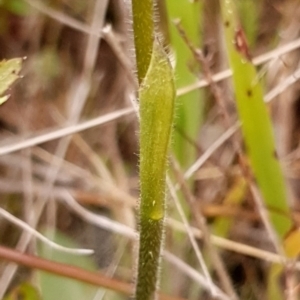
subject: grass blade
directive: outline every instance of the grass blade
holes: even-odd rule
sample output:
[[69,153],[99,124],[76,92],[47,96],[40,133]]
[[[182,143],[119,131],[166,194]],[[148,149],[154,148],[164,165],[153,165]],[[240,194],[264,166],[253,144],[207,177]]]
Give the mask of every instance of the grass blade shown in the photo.
[[265,202],[265,206],[268,208],[270,221],[282,243],[286,235],[293,225],[287,200],[287,194],[284,177],[278,160],[276,156],[273,133],[270,118],[263,100],[263,95],[262,88],[257,79],[256,69],[252,63],[247,44],[243,31],[239,22],[234,4],[231,0],[221,1],[223,22],[225,31],[226,44],[230,63],[233,73],[233,81],[238,112],[242,123],[242,129],[247,151],[252,169],[262,193]]

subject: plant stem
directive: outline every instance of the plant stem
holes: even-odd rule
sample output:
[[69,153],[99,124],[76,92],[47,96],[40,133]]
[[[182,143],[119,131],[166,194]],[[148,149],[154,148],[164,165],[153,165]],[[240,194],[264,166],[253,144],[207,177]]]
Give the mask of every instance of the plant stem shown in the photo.
[[136,293],[136,300],[149,300],[154,298],[156,289],[163,236],[165,208],[166,177],[167,163],[167,156],[173,120],[174,110],[175,89],[172,70],[167,57],[163,49],[157,41],[155,41],[151,60],[147,74],[140,88],[140,188],[141,192],[140,203],[140,244],[138,270]]
[[154,38],[155,34],[153,9],[154,5],[154,0],[132,0],[133,27],[139,88],[140,116],[140,206],[139,214],[140,230],[140,242],[137,279],[135,295],[135,300],[149,300],[155,298],[163,238],[164,228],[166,182],[167,156],[173,120],[175,92],[173,72],[167,56],[158,40]]
[[141,83],[145,76],[148,69],[150,63],[153,45],[154,37],[153,4],[153,0],[132,0],[133,31],[135,48],[137,69],[138,77],[138,82]]

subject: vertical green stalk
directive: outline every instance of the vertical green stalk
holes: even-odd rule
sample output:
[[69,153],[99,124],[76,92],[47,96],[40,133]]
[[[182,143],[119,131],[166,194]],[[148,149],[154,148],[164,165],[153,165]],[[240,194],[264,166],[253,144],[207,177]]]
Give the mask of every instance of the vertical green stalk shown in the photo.
[[154,9],[153,0],[132,0],[132,6],[133,28],[134,42],[135,46],[136,60],[138,79],[139,83],[141,83],[145,76],[148,69],[150,63],[153,45],[154,37],[154,30],[153,11]]
[[[137,278],[135,296],[135,300],[150,300],[155,298],[156,291],[158,280],[158,275],[164,231],[165,202],[166,184],[167,158],[173,120],[175,92],[173,72],[167,56],[163,48],[157,39],[154,39],[153,10],[152,1],[133,1],[133,20],[134,36],[137,64],[138,77],[140,85],[139,90],[140,116],[140,206],[139,211],[140,241]],[[149,47],[151,41],[151,50]]]
[[163,239],[163,226],[165,211],[166,176],[167,162],[167,155],[170,138],[174,112],[174,104],[175,90],[173,80],[173,74],[165,53],[158,43],[155,42],[151,62],[143,84],[140,89],[140,187],[141,191],[140,216],[140,245],[138,271],[138,277],[136,293],[136,300],[142,300],[153,299],[156,288],[160,256],[161,247]]

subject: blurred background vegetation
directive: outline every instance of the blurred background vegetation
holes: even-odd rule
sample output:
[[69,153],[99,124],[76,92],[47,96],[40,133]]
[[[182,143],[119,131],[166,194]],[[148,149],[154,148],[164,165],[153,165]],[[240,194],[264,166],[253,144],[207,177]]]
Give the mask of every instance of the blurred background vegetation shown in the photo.
[[[0,299],[97,299],[128,299],[128,288],[122,288],[124,283],[132,283],[135,270],[136,248],[131,228],[136,229],[136,205],[138,197],[138,121],[134,111],[136,83],[134,72],[129,3],[121,0],[1,0],[0,5],[0,58],[25,57],[20,79],[9,89],[10,99],[0,107],[0,181],[1,207],[58,243],[68,246],[94,249],[95,254],[90,257],[62,253],[32,239],[24,231],[0,216],[0,237],[1,245],[18,251],[77,266],[114,280],[109,290],[104,283],[99,287],[39,271],[34,267],[11,264],[0,250]],[[160,290],[171,299],[224,299],[228,290],[210,248],[199,233],[199,219],[209,231],[215,252],[225,270],[224,276],[234,290],[236,299],[272,299],[267,288],[270,267],[275,251],[270,237],[264,228],[247,181],[244,176],[224,118],[224,110],[233,126],[237,118],[232,85],[226,74],[228,64],[224,43],[219,4],[218,0],[159,0],[157,5],[158,23],[175,69],[177,88],[176,124],[170,167],[173,190],[169,197],[165,245],[166,251],[163,261]],[[269,111],[273,121],[278,153],[288,185],[295,221],[299,219],[299,164],[300,112],[299,73],[300,5],[298,0],[236,0],[242,25],[245,31],[253,60],[258,66],[258,79],[263,85]],[[291,286],[285,286],[286,281],[278,282],[278,299],[297,299],[299,278],[294,271]],[[223,100],[221,105],[207,81],[209,74],[225,75],[217,84]],[[100,125],[91,125],[88,129],[73,131],[76,125],[96,119]],[[203,60],[198,62],[187,44],[187,40],[202,53]],[[211,293],[215,285],[225,292],[213,297]],[[199,249],[204,257],[206,271],[199,263]],[[181,207],[187,221],[186,228],[177,207]],[[243,147],[241,136],[237,131],[234,139]],[[66,128],[65,133],[55,138],[59,128]],[[293,298],[287,295],[286,290],[292,290]]]

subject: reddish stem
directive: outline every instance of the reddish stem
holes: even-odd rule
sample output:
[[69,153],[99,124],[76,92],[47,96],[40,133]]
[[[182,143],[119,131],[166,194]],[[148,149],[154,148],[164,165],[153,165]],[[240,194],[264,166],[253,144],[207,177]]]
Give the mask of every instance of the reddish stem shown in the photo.
[[[127,283],[122,282],[118,280],[107,277],[102,274],[98,272],[93,272],[85,270],[81,268],[70,265],[65,264],[52,261],[35,256],[22,253],[13,249],[7,248],[0,245],[0,259],[7,260],[28,267],[37,269],[58,275],[70,278],[84,282],[94,285],[100,286],[104,288],[110,289],[123,294],[130,295],[133,293],[133,286]],[[160,294],[160,300],[186,300],[182,298],[168,296],[166,295]]]

